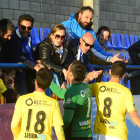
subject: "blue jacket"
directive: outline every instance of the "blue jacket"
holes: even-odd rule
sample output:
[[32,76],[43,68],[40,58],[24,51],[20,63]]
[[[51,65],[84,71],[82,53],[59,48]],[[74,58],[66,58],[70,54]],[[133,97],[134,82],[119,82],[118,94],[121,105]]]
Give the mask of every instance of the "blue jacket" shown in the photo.
[[[98,59],[99,58],[106,61],[107,56],[110,56],[102,49],[97,41],[97,39],[95,33],[93,29],[90,30],[81,28],[81,27],[74,17],[75,14],[72,14],[69,18],[69,20],[67,21],[62,22],[62,23],[66,28],[70,28],[72,32],[73,32],[80,38],[82,37],[84,33],[89,32],[93,35],[95,39],[94,48],[91,48],[94,50],[92,50],[97,57],[98,55]],[[98,54],[95,53],[97,52]]]

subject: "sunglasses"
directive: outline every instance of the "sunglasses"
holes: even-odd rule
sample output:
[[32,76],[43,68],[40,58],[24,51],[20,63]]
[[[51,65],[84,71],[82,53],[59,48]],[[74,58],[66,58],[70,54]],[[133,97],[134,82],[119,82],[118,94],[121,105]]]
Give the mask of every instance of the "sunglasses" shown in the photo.
[[20,26],[22,30],[26,30],[26,28],[29,30],[27,31],[31,31],[32,30],[32,26],[26,27],[27,26],[21,25]]
[[58,40],[59,39],[64,40],[65,39],[65,35],[61,36],[57,34],[53,36],[56,37],[54,38]]
[[86,47],[89,47],[90,45],[90,48],[94,47],[94,45],[91,45],[85,42],[86,41],[82,39],[85,44]]

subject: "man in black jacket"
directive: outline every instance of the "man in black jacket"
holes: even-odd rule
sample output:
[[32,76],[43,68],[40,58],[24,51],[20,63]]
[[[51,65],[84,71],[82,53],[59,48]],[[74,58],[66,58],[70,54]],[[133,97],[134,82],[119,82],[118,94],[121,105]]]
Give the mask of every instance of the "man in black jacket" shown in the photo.
[[4,41],[5,42],[8,38],[10,40],[11,39],[11,35],[15,28],[11,21],[8,19],[1,19],[0,22],[0,45],[1,43],[0,47]]
[[[32,47],[32,41],[30,33],[31,33],[31,30],[33,27],[34,18],[31,16],[27,14],[25,14],[20,16],[18,22],[17,26],[18,26],[14,32],[13,33],[10,40],[7,41],[4,45],[1,50],[0,61],[0,62],[7,63],[15,63],[20,62],[24,64],[29,69],[24,69],[24,71],[26,74],[26,83],[24,82],[24,84],[22,82],[24,81],[23,78],[25,78],[24,76],[19,78],[18,79],[18,84],[22,83],[22,86],[18,85],[20,87],[21,87],[23,92],[20,94],[25,94],[28,92],[33,92],[34,88],[34,86],[32,83],[33,79],[35,79],[35,75],[36,73],[35,71],[37,71],[43,66],[41,65],[35,64],[36,58],[35,60],[34,53]],[[26,89],[26,85],[27,83],[27,91]],[[24,85],[24,89],[23,86],[23,84]],[[36,70],[34,71],[32,70]],[[20,88],[18,89],[20,90]]]
[[78,60],[82,61],[85,65],[87,69],[88,72],[89,65],[90,55],[90,51],[88,51],[92,48],[95,41],[95,40],[92,34],[88,32],[87,32],[79,39],[72,39],[69,44],[68,48],[68,52],[69,64],[71,64],[73,60]]

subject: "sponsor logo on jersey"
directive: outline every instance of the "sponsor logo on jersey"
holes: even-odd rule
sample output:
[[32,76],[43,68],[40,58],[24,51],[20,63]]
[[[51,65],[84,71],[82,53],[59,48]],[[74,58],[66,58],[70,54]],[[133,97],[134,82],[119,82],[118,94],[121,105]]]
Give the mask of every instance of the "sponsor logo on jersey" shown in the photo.
[[65,103],[68,104],[70,104],[72,100],[73,99],[68,98]]
[[25,138],[35,138],[33,139],[37,138],[38,140],[38,134],[32,133],[25,133]]
[[[108,127],[112,129],[114,129],[116,128],[113,126],[117,126],[117,122],[115,121],[109,121],[106,119],[101,118],[100,121],[102,123],[108,124],[112,125]],[[114,127],[115,128],[113,128],[113,127]]]
[[45,135],[43,135],[32,133],[25,133],[25,137],[24,135],[25,138],[30,138],[40,140],[45,140]]
[[3,89],[4,88],[0,87],[0,91],[3,91]]
[[118,91],[116,90],[118,89],[106,87],[105,86],[101,86],[100,88],[100,92],[105,92],[106,91],[116,93],[121,93]]
[[80,93],[82,97],[83,97],[87,96],[90,92],[90,89],[88,88],[84,90],[81,90]]
[[89,125],[91,125],[91,119],[88,120],[80,122],[79,123],[80,126]]
[[30,98],[29,98],[25,101],[26,105],[31,106],[33,104],[33,100]]

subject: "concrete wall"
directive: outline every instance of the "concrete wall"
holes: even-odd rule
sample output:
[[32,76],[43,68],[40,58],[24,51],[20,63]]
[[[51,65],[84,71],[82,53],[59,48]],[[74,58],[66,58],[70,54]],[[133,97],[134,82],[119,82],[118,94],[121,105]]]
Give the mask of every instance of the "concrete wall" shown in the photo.
[[99,22],[99,26],[103,26],[104,25],[108,26],[111,30],[112,33],[126,34],[131,35],[140,35],[140,0],[99,0],[100,2],[100,11]]
[[14,24],[15,25],[17,25],[18,19],[21,14],[25,14],[27,13],[33,16],[35,20],[34,26],[39,30],[40,27],[45,28],[52,28],[55,24],[60,23],[63,21],[68,20],[69,16],[79,10],[79,8],[83,6],[83,0],[0,0],[0,19],[5,18],[7,18],[11,20]]

